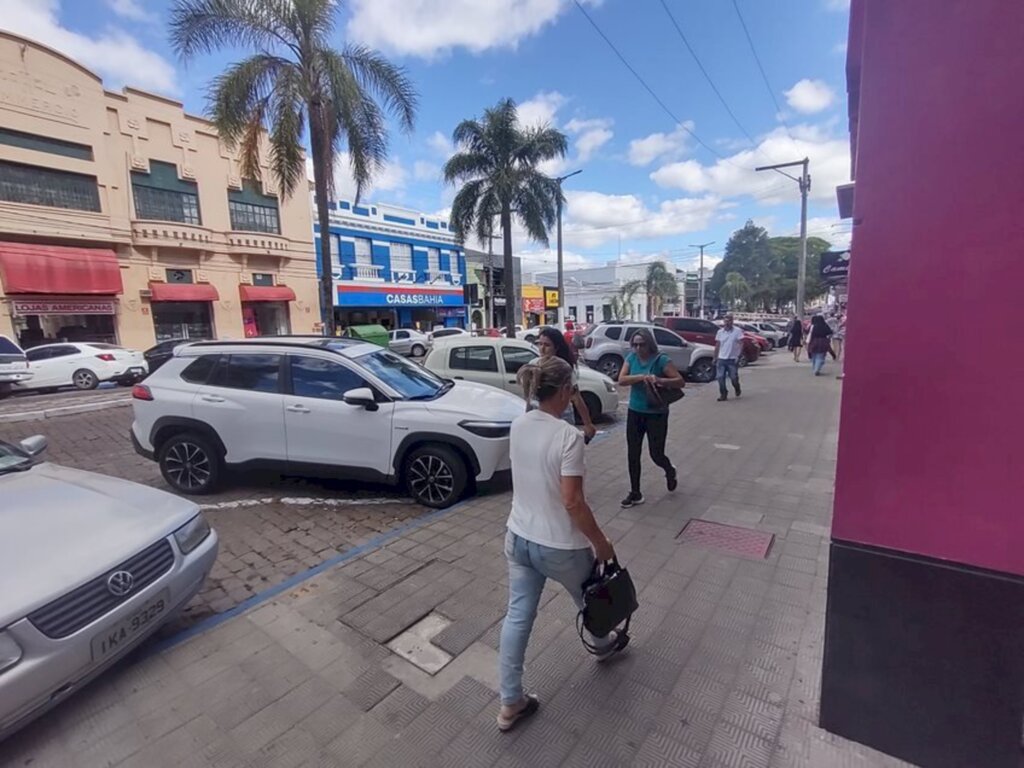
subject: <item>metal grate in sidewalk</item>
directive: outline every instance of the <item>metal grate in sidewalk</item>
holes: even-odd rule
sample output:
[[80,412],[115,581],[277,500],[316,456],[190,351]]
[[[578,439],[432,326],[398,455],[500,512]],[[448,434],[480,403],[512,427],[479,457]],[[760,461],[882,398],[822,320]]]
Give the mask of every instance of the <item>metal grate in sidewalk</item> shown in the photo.
[[699,519],[691,519],[676,536],[679,542],[691,543],[734,554],[762,559],[766,558],[774,539],[774,534]]

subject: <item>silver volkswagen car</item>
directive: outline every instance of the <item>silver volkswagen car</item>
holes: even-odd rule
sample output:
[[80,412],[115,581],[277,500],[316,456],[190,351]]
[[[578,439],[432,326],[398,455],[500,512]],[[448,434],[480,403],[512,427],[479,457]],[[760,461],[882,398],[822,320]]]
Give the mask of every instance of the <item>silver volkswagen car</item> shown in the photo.
[[218,538],[193,502],[135,483],[41,461],[47,439],[38,435],[14,445],[0,441],[0,664],[0,741],[73,693],[117,661],[169,619],[199,591],[217,556]]

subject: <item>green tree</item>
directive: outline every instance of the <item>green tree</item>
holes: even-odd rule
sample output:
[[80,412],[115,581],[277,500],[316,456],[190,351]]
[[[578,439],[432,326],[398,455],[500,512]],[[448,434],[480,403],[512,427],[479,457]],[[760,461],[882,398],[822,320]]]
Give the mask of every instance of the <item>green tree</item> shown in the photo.
[[212,81],[209,91],[210,112],[224,143],[239,147],[243,176],[260,180],[260,148],[265,134],[269,136],[269,164],[282,198],[307,191],[299,188],[304,166],[304,133],[308,125],[320,233],[321,309],[326,333],[333,336],[334,326],[328,202],[334,194],[333,169],[340,152],[347,147],[357,199],[388,158],[387,114],[392,115],[406,132],[413,129],[418,93],[403,68],[395,66],[377,52],[360,45],[346,45],[339,50],[331,47],[339,3],[335,0],[176,0],[171,10],[170,37],[172,46],[183,60],[224,49],[243,48],[253,51],[246,59],[230,65]]
[[[800,249],[800,237],[785,236],[787,237],[771,237],[768,242],[771,254],[771,268],[775,276],[775,287],[771,297],[771,309],[777,313],[795,302]],[[820,280],[820,255],[831,247],[827,241],[818,237],[809,237],[807,241],[807,262],[805,292],[807,301],[817,298],[827,292],[827,286]]]
[[744,226],[733,233],[726,245],[722,262],[715,266],[708,288],[712,294],[721,297],[721,290],[729,273],[736,272],[742,275],[751,290],[759,289],[770,281],[771,270],[770,265],[771,257],[767,231],[748,220]]
[[723,284],[719,291],[720,296],[727,304],[731,308],[737,308],[737,305],[749,297],[752,293],[751,288],[744,276],[738,272],[731,272],[726,275]]
[[664,304],[678,301],[679,295],[678,283],[674,271],[668,268],[664,262],[657,261],[651,263],[648,267],[642,283],[647,296],[647,304],[648,320],[660,314]]
[[643,282],[639,280],[631,280],[621,287],[618,295],[612,297],[611,302],[611,307],[612,319],[620,321],[631,319],[636,294],[643,288]]
[[506,98],[484,112],[482,119],[465,120],[457,126],[452,139],[459,150],[444,166],[444,177],[448,184],[462,183],[452,205],[450,228],[462,242],[473,232],[481,242],[490,237],[497,217],[502,231],[505,292],[508,304],[507,334],[512,339],[515,335],[512,309],[515,298],[513,269],[512,222],[514,216],[522,225],[532,239],[546,245],[550,228],[555,224],[559,199],[564,201],[559,183],[537,169],[543,161],[564,157],[568,144],[565,134],[548,126],[523,127],[519,124],[516,103]]

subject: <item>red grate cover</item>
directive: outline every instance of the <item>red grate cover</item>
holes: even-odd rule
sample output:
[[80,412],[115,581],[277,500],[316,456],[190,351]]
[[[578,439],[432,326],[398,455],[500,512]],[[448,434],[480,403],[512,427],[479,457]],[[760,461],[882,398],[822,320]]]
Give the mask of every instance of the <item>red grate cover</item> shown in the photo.
[[677,535],[678,540],[748,557],[766,558],[774,538],[774,534],[692,518]]

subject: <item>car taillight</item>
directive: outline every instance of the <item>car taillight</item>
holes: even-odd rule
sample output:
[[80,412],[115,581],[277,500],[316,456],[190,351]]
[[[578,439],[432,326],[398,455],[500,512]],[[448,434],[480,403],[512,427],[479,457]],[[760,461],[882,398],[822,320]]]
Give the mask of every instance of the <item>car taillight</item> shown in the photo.
[[132,395],[133,399],[148,401],[153,401],[154,399],[151,389],[147,386],[142,384],[136,384],[132,390]]
[[102,361],[111,362],[116,361],[114,355],[108,353],[96,354],[96,357]]

